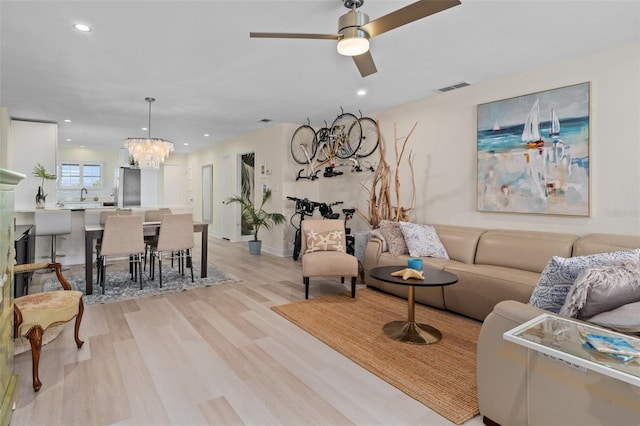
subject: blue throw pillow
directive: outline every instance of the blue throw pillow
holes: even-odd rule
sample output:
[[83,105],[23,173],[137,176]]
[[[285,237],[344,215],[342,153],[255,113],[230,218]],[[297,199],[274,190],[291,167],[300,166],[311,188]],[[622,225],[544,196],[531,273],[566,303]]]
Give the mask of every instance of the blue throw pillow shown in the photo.
[[555,313],[559,313],[564,303],[570,289],[577,277],[586,269],[592,267],[605,265],[614,262],[629,260],[637,260],[640,256],[640,249],[628,250],[567,258],[557,256],[553,256],[544,269],[539,280],[534,289],[529,302],[530,305]]

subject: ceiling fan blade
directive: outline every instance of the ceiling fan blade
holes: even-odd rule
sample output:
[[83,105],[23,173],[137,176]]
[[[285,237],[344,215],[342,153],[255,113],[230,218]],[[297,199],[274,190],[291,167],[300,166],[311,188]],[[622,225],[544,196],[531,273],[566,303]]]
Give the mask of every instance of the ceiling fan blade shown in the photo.
[[295,33],[277,33],[255,32],[250,32],[250,38],[285,38],[308,39],[318,39],[337,40],[343,37],[339,34],[317,34]]
[[457,0],[421,0],[376,19],[360,27],[364,31],[371,37],[374,37],[393,29],[447,9],[462,4]]
[[365,77],[369,75],[378,72],[376,67],[370,51],[368,51],[363,54],[357,56],[353,56],[353,59],[362,77]]

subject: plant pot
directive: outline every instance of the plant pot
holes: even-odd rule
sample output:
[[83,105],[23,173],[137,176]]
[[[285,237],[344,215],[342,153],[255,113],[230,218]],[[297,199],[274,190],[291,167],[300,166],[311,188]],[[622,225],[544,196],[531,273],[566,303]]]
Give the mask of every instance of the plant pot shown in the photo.
[[261,240],[256,240],[258,241],[253,240],[255,241],[250,241],[248,242],[249,246],[249,251],[251,255],[260,255],[261,253]]

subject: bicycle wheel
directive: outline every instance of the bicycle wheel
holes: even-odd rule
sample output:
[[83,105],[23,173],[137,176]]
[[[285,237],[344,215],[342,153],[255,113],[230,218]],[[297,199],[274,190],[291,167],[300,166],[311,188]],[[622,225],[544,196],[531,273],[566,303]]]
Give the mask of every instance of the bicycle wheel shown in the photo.
[[294,242],[293,253],[293,260],[297,262],[300,253],[301,247],[301,230],[300,228],[296,230]]
[[327,160],[329,154],[328,150],[333,150],[331,143],[330,130],[329,128],[323,127],[317,132],[316,137],[316,145],[315,149],[317,162],[322,162]]
[[362,129],[362,137],[361,144],[356,154],[359,157],[366,157],[372,154],[377,148],[379,144],[379,134],[378,127],[376,121],[368,117],[360,117],[360,122]]
[[314,158],[316,150],[316,133],[314,129],[306,124],[296,129],[291,140],[291,153],[294,160],[300,164],[307,164]]
[[334,141],[333,152],[338,158],[345,159],[353,156],[360,146],[362,133],[362,128],[356,116],[350,113],[343,113],[335,119],[331,127],[331,131]]

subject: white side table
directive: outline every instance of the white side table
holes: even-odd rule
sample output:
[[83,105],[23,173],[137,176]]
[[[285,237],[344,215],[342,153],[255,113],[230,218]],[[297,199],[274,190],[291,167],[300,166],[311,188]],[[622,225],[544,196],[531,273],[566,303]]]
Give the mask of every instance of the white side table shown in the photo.
[[604,375],[629,383],[640,388],[640,360],[635,360],[624,363],[608,355],[600,353],[583,344],[582,333],[588,333],[616,337],[622,337],[635,346],[640,348],[640,339],[618,333],[589,324],[562,317],[547,314],[543,314],[515,328],[504,333],[503,339],[536,351],[575,368],[592,370]]

